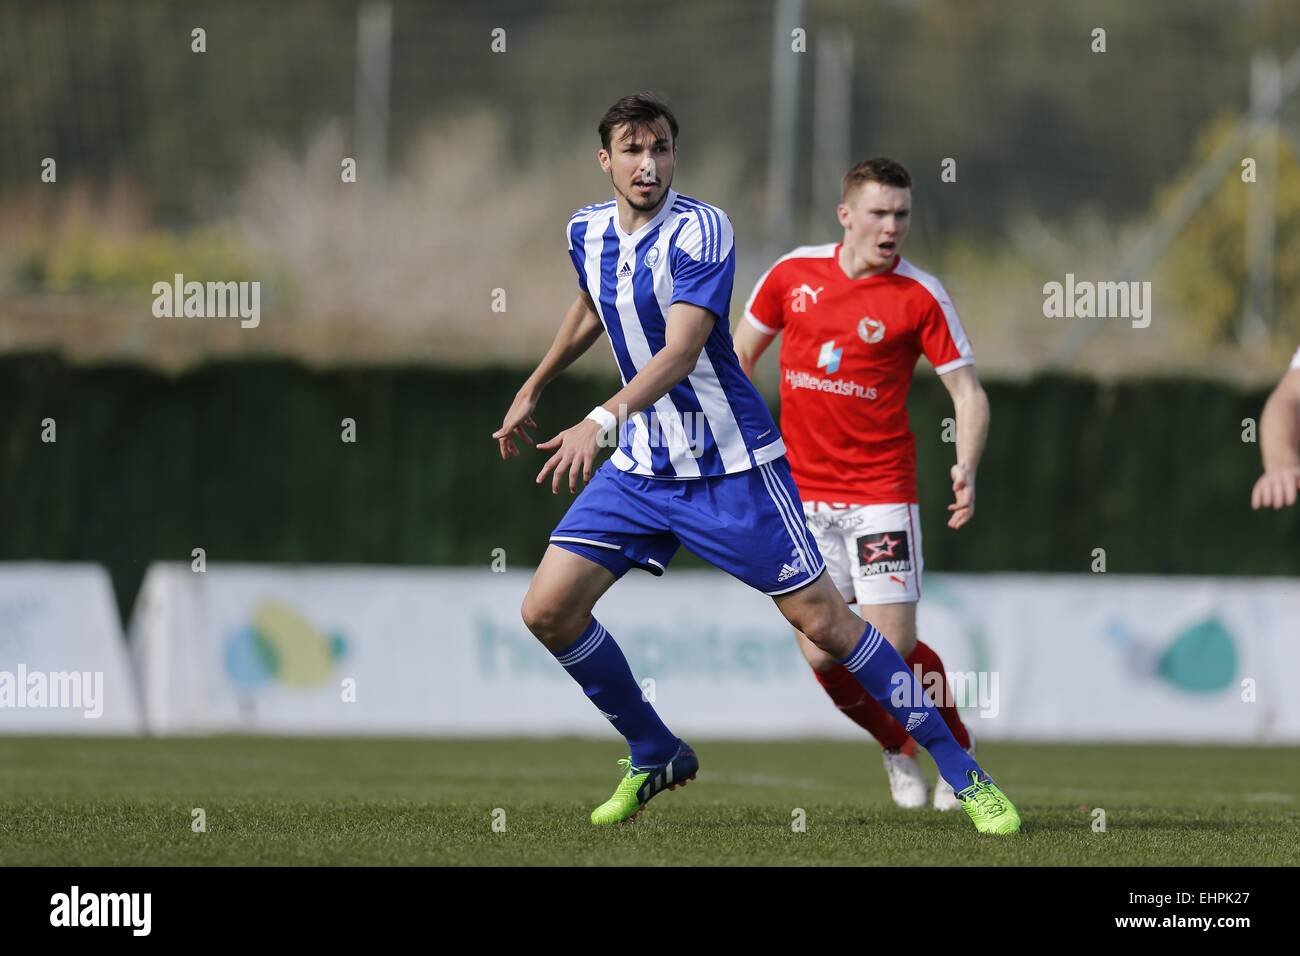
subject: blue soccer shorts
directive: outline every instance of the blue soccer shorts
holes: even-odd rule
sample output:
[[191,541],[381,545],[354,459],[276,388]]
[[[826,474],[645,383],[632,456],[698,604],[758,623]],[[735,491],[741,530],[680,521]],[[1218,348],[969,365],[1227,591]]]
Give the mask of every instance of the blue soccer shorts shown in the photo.
[[550,542],[603,566],[619,577],[636,566],[661,576],[680,545],[766,595],[780,595],[807,585],[820,576],[825,564],[803,517],[803,508],[785,457],[737,473],[686,479],[649,478],[621,471],[607,460],[574,502],[550,537]]

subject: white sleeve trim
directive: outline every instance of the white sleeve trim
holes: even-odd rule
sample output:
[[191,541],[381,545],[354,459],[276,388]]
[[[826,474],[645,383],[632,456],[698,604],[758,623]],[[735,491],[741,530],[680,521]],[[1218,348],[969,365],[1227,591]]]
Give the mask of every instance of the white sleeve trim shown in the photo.
[[1290,369],[1300,369],[1300,348],[1298,348],[1292,359],[1290,366]]
[[778,329],[771,328],[757,319],[752,313],[747,311],[744,316],[748,323],[764,334],[770,336],[778,334]]
[[724,262],[731,253],[734,243],[734,232],[727,214],[719,208],[705,204],[689,205],[685,215],[689,217],[686,224],[676,235],[675,246],[694,260],[701,262]]
[[[923,286],[939,306],[944,316],[950,336],[954,343],[960,356],[973,362],[973,350],[950,297],[940,282],[933,276],[918,269],[905,259],[900,259],[895,272],[918,283]],[[943,369],[949,369],[957,367],[953,362],[943,364]]]
[[943,364],[935,368],[936,374],[943,375],[959,368],[974,365],[974,360],[973,356],[963,356]]

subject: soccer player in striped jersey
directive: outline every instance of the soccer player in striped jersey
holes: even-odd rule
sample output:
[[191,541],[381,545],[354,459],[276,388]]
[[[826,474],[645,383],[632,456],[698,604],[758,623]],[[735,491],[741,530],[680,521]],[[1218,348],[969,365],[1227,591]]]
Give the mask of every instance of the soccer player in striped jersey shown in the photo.
[[[694,777],[700,763],[693,750],[669,729],[643,694],[614,639],[591,614],[597,601],[624,573],[636,567],[661,576],[680,544],[773,599],[781,613],[819,649],[843,664],[859,685],[915,727],[912,736],[929,749],[947,778],[977,797],[976,827],[984,832],[1013,832],[1020,822],[1010,802],[957,742],[917,684],[907,706],[891,704],[894,677],[912,679],[902,660],[880,633],[852,613],[826,577],[821,556],[809,535],[776,423],[736,358],[728,321],[735,265],[734,236],[722,210],[673,191],[678,123],[667,106],[651,94],[634,94],[616,102],[599,122],[599,163],[613,187],[614,199],[582,208],[569,219],[564,234],[580,288],[549,351],[523,385],[494,435],[503,459],[519,454],[516,439],[529,442],[537,400],[548,383],[606,332],[624,386],[584,419],[536,447],[551,454],[535,480],[582,491],[555,529],[521,607],[524,622],[629,744],[622,778],[611,798],[592,812],[593,824],[631,820],[651,798]],[[593,467],[600,445],[616,434],[617,448],[598,470]]]
[[1290,367],[1268,399],[1260,419],[1259,438],[1263,470],[1252,491],[1252,507],[1256,510],[1269,507],[1276,509],[1295,504],[1300,486],[1300,348],[1293,357]]
[[[899,256],[908,232],[911,203],[911,175],[896,161],[879,157],[859,163],[844,176],[838,215],[844,230],[841,243],[801,247],[782,257],[757,283],[735,337],[738,353],[747,373],[776,336],[781,333],[781,424],[806,518],[840,595],[880,629],[939,698],[939,709],[957,741],[973,754],[971,736],[958,716],[938,654],[917,638],[916,613],[923,562],[915,470],[915,441],[908,424],[906,401],[918,356],[927,356],[954,400],[957,462],[951,468],[954,496],[948,527],[961,529],[974,513],[975,475],[987,434],[989,406],[974,372],[971,346],[943,285]],[[800,645],[820,684],[840,710],[879,740],[892,797],[900,807],[923,807],[930,797],[909,730],[858,685],[835,658],[797,634]],[[942,775],[932,804],[941,811],[963,805]]]

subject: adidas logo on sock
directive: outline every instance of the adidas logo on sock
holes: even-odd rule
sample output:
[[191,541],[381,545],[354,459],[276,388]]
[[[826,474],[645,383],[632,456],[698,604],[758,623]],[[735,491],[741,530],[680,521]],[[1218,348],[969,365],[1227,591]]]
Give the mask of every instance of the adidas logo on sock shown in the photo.
[[625,262],[618,271],[617,276],[619,278],[628,277],[633,273],[629,262]]
[[783,582],[789,578],[800,573],[800,569],[789,564],[784,564],[777,580],[778,583]]
[[606,718],[611,721],[617,720],[618,715],[612,714],[607,713],[597,708],[599,713]]
[[914,729],[921,725],[928,716],[928,712],[910,712],[905,729],[909,733]]

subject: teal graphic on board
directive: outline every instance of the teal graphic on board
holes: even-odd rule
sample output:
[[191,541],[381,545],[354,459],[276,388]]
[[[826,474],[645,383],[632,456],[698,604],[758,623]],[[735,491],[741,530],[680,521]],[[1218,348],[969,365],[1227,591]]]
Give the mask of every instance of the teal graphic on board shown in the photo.
[[1231,632],[1217,617],[1211,616],[1177,631],[1163,646],[1157,639],[1135,636],[1123,623],[1111,622],[1106,633],[1124,652],[1131,668],[1140,674],[1160,680],[1179,690],[1191,693],[1215,693],[1232,685],[1237,668],[1237,648]]

